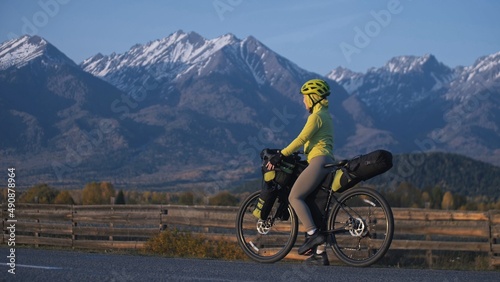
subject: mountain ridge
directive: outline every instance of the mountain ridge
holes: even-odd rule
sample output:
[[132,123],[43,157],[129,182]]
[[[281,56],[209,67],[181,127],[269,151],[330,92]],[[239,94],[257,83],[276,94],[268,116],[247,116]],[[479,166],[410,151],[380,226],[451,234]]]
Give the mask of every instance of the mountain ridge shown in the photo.
[[[273,51],[253,37],[239,39],[231,33],[207,40],[197,33],[179,31],[164,38],[133,46],[122,54],[97,54],[77,65],[60,52],[50,69],[43,60],[30,60],[30,66],[19,64],[0,70],[0,97],[1,117],[12,121],[12,125],[5,123],[1,129],[13,133],[1,141],[3,162],[32,159],[29,165],[23,164],[26,181],[42,179],[46,182],[72,186],[93,180],[106,179],[121,187],[188,189],[198,187],[212,191],[258,175],[258,153],[263,147],[283,147],[300,132],[306,118],[298,90],[302,82],[320,76],[329,82],[333,90],[330,107],[335,126],[335,153],[338,158],[349,157],[383,147],[396,153],[418,151],[440,150],[472,156],[494,163],[500,163],[500,150],[494,148],[499,135],[495,123],[498,105],[496,63],[488,64],[485,60],[497,60],[497,55],[486,56],[471,67],[463,67],[456,76],[433,56],[396,58],[383,67],[370,70],[368,75],[337,68],[339,76],[329,77],[306,71]],[[469,110],[460,101],[468,97],[481,97],[492,106]],[[346,82],[360,79],[356,93],[345,86]],[[470,93],[481,93],[485,88],[492,94],[479,96]],[[32,104],[41,93],[48,98]],[[20,81],[31,76],[31,82],[23,86]],[[403,96],[415,97],[407,104]],[[465,135],[455,129],[463,126]],[[27,98],[15,100],[13,94]],[[43,161],[52,160],[49,166]]]
[[[395,134],[395,139],[407,144],[420,144],[413,148],[408,147],[402,151],[421,150],[437,150],[458,153],[499,165],[500,161],[499,140],[500,132],[497,125],[500,119],[499,97],[500,93],[500,52],[476,59],[472,66],[450,68],[439,62],[431,55],[425,55],[420,58],[413,56],[402,56],[393,58],[383,67],[370,69],[365,73],[356,73],[344,68],[333,69],[327,76],[336,81],[346,89],[351,96],[360,100],[367,107],[372,119],[371,123],[382,129],[391,129]],[[402,67],[397,65],[403,61]],[[422,131],[415,135],[416,130]]]

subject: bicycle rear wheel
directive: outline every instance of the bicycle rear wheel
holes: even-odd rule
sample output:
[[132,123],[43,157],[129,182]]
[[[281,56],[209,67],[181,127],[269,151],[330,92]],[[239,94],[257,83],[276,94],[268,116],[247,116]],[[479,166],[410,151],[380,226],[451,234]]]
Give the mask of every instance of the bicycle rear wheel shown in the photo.
[[280,205],[278,199],[275,203],[267,220],[258,220],[252,213],[256,206],[260,192],[258,191],[249,196],[241,205],[236,220],[236,230],[238,243],[244,252],[252,259],[258,262],[265,263],[274,263],[284,258],[294,246],[297,237],[298,227],[298,220],[295,213],[289,204],[283,207],[284,212],[277,213]]
[[331,246],[334,252],[340,260],[349,265],[354,266],[365,267],[374,264],[385,255],[391,244],[394,231],[394,221],[392,211],[389,205],[380,193],[370,188],[361,187],[346,191],[345,194],[340,196],[337,204],[335,204],[329,216],[328,224],[329,230],[338,230],[330,234]]

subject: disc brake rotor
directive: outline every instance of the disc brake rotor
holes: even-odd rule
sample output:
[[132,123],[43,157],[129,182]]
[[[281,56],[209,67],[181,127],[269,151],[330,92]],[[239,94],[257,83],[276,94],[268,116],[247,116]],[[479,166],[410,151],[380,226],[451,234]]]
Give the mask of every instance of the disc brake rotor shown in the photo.
[[259,234],[264,235],[268,234],[271,228],[271,225],[269,221],[267,220],[258,220],[256,228]]
[[350,234],[353,236],[357,237],[361,237],[365,236],[368,232],[367,226],[366,225],[364,221],[360,218],[354,218],[351,227],[353,227],[349,229]]

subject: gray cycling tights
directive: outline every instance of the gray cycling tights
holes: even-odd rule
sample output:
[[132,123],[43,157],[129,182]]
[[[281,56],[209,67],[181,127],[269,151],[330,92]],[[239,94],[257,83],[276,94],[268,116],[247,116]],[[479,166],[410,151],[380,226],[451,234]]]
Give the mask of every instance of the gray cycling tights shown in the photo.
[[325,164],[333,163],[333,159],[328,156],[319,156],[313,158],[306,169],[300,174],[292,188],[289,197],[289,201],[296,213],[299,219],[304,226],[307,232],[316,228],[310,210],[305,201],[308,195],[314,191],[331,169],[332,168],[324,168]]

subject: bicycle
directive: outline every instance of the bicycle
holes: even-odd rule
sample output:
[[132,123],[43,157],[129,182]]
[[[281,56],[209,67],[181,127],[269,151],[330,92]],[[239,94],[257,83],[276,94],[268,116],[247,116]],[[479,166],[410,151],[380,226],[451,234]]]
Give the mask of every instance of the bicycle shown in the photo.
[[[394,232],[394,221],[392,211],[385,198],[374,189],[366,187],[354,187],[339,193],[320,185],[306,200],[315,218],[315,224],[327,235],[326,245],[331,247],[335,255],[343,262],[348,265],[360,267],[370,266],[380,260],[387,252],[391,244]],[[256,206],[261,191],[254,192],[245,199],[240,206],[236,220],[236,230],[238,243],[246,255],[255,261],[262,263],[273,263],[281,260],[291,251],[296,242],[299,229],[298,217],[288,201],[288,196],[293,183],[289,185],[277,185],[277,198],[266,220],[257,219],[252,213]],[[294,153],[295,163],[294,175],[295,179],[308,164],[304,161],[300,160],[299,153]],[[342,168],[348,160],[344,160],[335,164],[326,165],[335,171]]]

